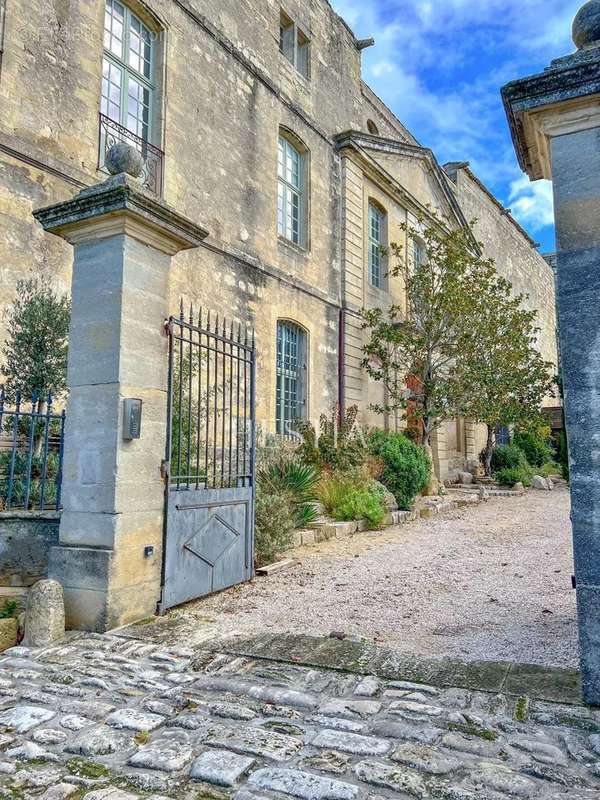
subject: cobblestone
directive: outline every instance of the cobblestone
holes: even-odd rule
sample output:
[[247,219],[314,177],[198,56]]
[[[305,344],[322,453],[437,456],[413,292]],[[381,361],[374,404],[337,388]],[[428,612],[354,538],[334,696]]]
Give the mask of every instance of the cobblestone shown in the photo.
[[[47,649],[16,648],[0,658],[0,800],[119,800],[285,800],[409,800],[596,800],[600,795],[600,711],[565,701],[548,702],[519,688],[516,694],[481,689],[466,665],[448,673],[441,661],[433,671],[441,675],[462,675],[468,687],[441,682],[433,686],[431,663],[424,666],[425,684],[386,678],[392,667],[387,655],[373,654],[373,664],[384,665],[380,674],[357,674],[357,651],[352,642],[322,640],[318,653],[338,647],[346,653],[350,670],[304,665],[298,642],[280,645],[291,661],[245,654],[244,648],[210,646],[188,651],[122,635],[80,634]],[[72,697],[47,690],[50,685],[72,691]],[[44,697],[44,703],[31,703],[31,696]],[[104,676],[90,681],[90,669]],[[406,674],[399,665],[393,667],[394,674]],[[18,678],[25,668],[27,680]]]

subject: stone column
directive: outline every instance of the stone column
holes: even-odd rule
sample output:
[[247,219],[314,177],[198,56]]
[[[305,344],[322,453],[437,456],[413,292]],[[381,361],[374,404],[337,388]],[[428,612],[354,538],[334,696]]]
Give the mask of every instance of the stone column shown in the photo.
[[[74,246],[68,376],[69,394],[66,419],[62,514],[59,543],[50,556],[50,576],[63,584],[68,628],[103,631],[155,614],[161,583],[164,489],[160,465],[165,456],[167,392],[167,340],[162,326],[168,314],[169,272],[171,257],[181,250],[197,246],[208,233],[145,192],[134,178],[122,173],[82,192],[71,200],[33,213],[46,230],[67,240]],[[123,440],[123,398],[140,398],[143,402],[140,439]]]
[[557,303],[564,386],[566,423],[570,454],[572,517],[583,694],[588,703],[600,706],[600,288],[600,0],[595,0],[583,7],[576,18],[572,31],[578,52],[553,62],[544,73],[508,84],[503,90],[503,96],[520,164],[532,180],[547,178],[553,180],[557,239]]

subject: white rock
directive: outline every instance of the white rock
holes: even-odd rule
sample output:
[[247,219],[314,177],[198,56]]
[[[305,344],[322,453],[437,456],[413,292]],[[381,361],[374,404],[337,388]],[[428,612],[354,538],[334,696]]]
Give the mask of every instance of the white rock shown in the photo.
[[129,708],[125,708],[116,710],[107,717],[106,722],[109,726],[119,729],[127,729],[139,732],[148,732],[156,729],[165,722],[164,717],[149,712],[145,712]]
[[544,491],[549,491],[549,486],[547,481],[543,476],[535,475],[532,480],[532,485],[533,489]]
[[190,777],[194,779],[225,787],[231,787],[254,765],[254,759],[223,750],[206,751],[194,761],[190,771]]
[[30,706],[17,706],[1,713],[0,714],[0,724],[12,729],[17,733],[22,734],[27,732],[39,724],[46,722],[55,717],[55,712],[45,708]]
[[295,769],[259,769],[251,775],[247,784],[261,790],[278,792],[307,800],[355,800],[359,795],[359,787],[336,780],[322,777]]
[[363,697],[373,697],[380,691],[380,682],[375,676],[367,676],[360,681],[355,690],[354,694]]

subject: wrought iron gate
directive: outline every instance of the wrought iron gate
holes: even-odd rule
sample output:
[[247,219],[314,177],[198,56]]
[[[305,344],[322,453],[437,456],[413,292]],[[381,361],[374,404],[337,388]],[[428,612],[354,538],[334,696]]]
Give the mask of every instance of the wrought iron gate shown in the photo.
[[196,317],[191,307],[186,320],[182,304],[179,318],[171,317],[168,322],[169,350],[169,390],[167,434],[165,531],[161,611],[248,580],[253,576],[253,511],[255,431],[255,355],[254,334],[201,310]]

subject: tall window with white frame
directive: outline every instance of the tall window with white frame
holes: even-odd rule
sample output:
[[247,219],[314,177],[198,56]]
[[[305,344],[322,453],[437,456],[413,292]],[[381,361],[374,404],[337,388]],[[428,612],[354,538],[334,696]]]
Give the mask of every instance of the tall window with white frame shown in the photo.
[[293,432],[294,421],[307,418],[307,375],[308,367],[307,334],[301,327],[292,322],[281,320],[277,324],[276,359],[276,432],[281,435],[288,436]]
[[424,243],[418,239],[413,238],[413,263],[415,269],[426,264],[427,262],[427,251]]
[[301,247],[306,247],[306,195],[305,156],[286,136],[280,135],[278,146],[278,216],[277,225],[278,235],[290,242]]
[[154,92],[155,35],[128,7],[117,0],[106,0],[105,9],[104,48],[101,111],[105,116],[124,127],[145,141],[150,142],[152,138],[152,119]]
[[143,166],[140,181],[144,187],[158,196],[162,195],[164,154],[157,144],[158,134],[153,123],[157,98],[156,69],[159,35],[152,30],[126,5],[118,0],[105,0],[104,49],[100,112],[99,169],[105,169],[106,154],[112,145],[118,142],[125,142],[135,147],[142,156]]
[[383,240],[385,225],[385,213],[374,203],[370,202],[368,208],[368,258],[369,280],[370,284],[375,287],[382,289],[383,283],[384,240]]

